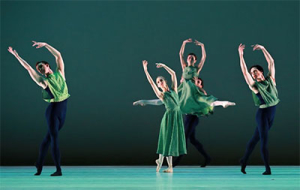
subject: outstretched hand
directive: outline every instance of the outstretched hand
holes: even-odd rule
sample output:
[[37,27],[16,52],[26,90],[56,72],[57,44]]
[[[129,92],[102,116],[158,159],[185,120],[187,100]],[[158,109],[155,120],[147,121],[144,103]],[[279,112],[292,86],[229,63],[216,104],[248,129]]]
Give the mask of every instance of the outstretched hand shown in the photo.
[[167,65],[164,64],[162,63],[156,63],[156,67],[159,68],[161,68]]
[[184,43],[188,43],[192,42],[192,38],[190,38],[188,39],[183,41]]
[[135,106],[140,105],[141,106],[145,106],[146,104],[141,100],[140,100],[133,102],[134,107]]
[[12,47],[9,47],[8,50],[12,55],[17,56],[18,56],[18,53],[17,53],[15,49],[14,51]]
[[143,60],[143,64],[144,70],[148,70],[147,69],[148,62],[145,60]]
[[37,49],[45,46],[46,44],[47,46],[47,43],[41,42],[31,41],[33,42],[33,46],[32,44],[33,48],[35,45]]
[[239,54],[243,55],[243,50],[245,49],[245,45],[244,45],[241,43],[238,48],[238,50]]
[[195,39],[194,43],[199,46],[204,46],[204,44],[200,42]]
[[264,46],[257,44],[250,46],[253,47],[253,51],[257,50],[261,50],[264,49]]

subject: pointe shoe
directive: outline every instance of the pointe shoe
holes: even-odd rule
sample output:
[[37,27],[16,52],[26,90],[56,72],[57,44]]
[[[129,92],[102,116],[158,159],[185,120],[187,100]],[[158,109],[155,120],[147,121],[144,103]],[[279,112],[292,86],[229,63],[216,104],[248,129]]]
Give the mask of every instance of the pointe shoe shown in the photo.
[[165,173],[173,173],[173,169],[169,168],[163,171]]
[[159,172],[160,168],[160,164],[159,159],[156,159],[155,162],[157,165],[156,172]]
[[227,101],[224,105],[223,103],[223,108],[226,108],[230,106],[235,106],[237,104],[233,102],[229,102]]
[[61,171],[57,171],[52,174],[49,176],[62,176],[62,172]]

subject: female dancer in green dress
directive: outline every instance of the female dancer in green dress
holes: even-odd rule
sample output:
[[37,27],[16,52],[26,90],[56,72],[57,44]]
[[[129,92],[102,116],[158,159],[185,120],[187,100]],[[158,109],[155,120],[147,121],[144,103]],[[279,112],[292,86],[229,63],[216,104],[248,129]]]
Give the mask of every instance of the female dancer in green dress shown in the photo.
[[[161,122],[161,126],[159,136],[157,152],[159,154],[159,158],[156,161],[157,166],[156,171],[159,172],[165,156],[168,164],[168,169],[163,172],[171,173],[173,172],[172,161],[172,156],[178,156],[187,153],[182,115],[179,104],[179,98],[177,92],[177,81],[175,72],[164,64],[158,63],[156,68],[164,68],[171,75],[172,85],[171,90],[168,86],[165,79],[161,76],[156,78],[156,85],[154,82],[149,73],[147,68],[148,62],[144,59],[143,64],[144,70],[148,80],[156,95],[165,105],[166,111],[163,117]],[[162,90],[160,92],[159,88]]]
[[181,47],[179,54],[181,64],[183,73],[182,78],[183,76],[182,82],[179,87],[179,91],[181,92],[180,99],[180,103],[181,109],[184,114],[190,114],[198,116],[208,115],[213,113],[214,106],[222,106],[225,108],[229,106],[235,105],[235,103],[227,101],[217,101],[217,98],[211,95],[207,96],[195,85],[195,79],[198,79],[199,74],[202,69],[206,59],[206,53],[205,49],[204,44],[196,40],[194,43],[202,48],[202,57],[198,65],[199,66],[195,66],[197,59],[196,55],[193,53],[188,54],[186,62],[184,59],[184,52],[186,44],[192,42],[191,38],[184,41]]
[[[179,54],[183,72],[181,84],[177,90],[181,92],[180,99],[180,106],[183,113],[185,113],[184,125],[185,127],[185,135],[186,141],[190,140],[190,141],[200,153],[204,156],[205,160],[201,167],[205,167],[206,165],[210,163],[211,159],[207,152],[205,151],[203,146],[196,138],[195,133],[195,129],[199,122],[199,116],[209,115],[209,114],[213,113],[213,108],[216,106],[222,106],[225,108],[229,106],[235,105],[235,103],[227,101],[218,101],[213,95],[208,95],[203,88],[203,81],[198,77],[206,59],[206,52],[204,46],[204,44],[196,40],[195,39],[195,44],[202,47],[202,57],[200,63],[196,68],[195,64],[197,59],[195,54],[192,53],[188,55],[186,63],[184,60],[184,51],[186,43],[192,42],[192,38],[184,41],[180,50]],[[141,100],[134,102],[134,105],[159,105],[161,104],[159,100]],[[179,156],[173,163],[174,167],[179,164],[182,157],[183,156]]]

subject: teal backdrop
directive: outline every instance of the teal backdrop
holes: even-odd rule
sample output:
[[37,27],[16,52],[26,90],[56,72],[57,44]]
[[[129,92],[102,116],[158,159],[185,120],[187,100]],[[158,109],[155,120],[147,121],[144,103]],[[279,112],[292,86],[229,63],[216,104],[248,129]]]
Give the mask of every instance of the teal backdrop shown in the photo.
[[[238,45],[242,43],[246,44],[245,59],[248,66],[260,63],[267,71],[267,63],[261,51],[253,52],[250,45],[258,43],[264,45],[275,60],[277,85],[281,102],[278,106],[274,124],[269,133],[269,149],[271,165],[299,165],[299,1],[212,1],[142,1],[74,1],[1,1],[1,165],[33,165],[38,155],[39,146],[47,131],[44,114],[48,104],[41,99],[41,89],[32,81],[27,72],[7,50],[8,46],[12,46],[33,67],[37,61],[46,60],[55,68],[55,58],[45,49],[34,49],[31,40],[46,42],[59,50],[64,58],[67,82],[71,96],[68,103],[67,119],[65,125],[59,134],[62,165],[154,165],[160,122],[164,112],[164,106],[133,107],[132,103],[139,99],[152,99],[156,98],[143,72],[142,59],[149,60],[149,72],[154,78],[160,75],[165,76],[170,82],[170,77],[165,70],[155,68],[155,62],[163,62],[176,71],[178,80],[182,73],[178,54],[183,40],[190,38],[197,39],[205,44],[207,58],[203,69],[200,74],[204,81],[206,91],[222,100],[234,101],[238,105],[224,109],[217,106],[212,116],[200,118],[200,122],[197,128],[197,136],[213,159],[212,165],[235,165],[244,153],[246,145],[255,130],[255,115],[256,111],[250,90],[246,84],[239,66]],[[188,144],[188,155],[182,160],[182,164],[197,165],[204,160],[191,144]],[[258,144],[251,158],[250,164],[263,164],[261,158]],[[193,52],[201,59],[201,49],[193,44],[187,44],[185,54]],[[46,163],[53,164],[50,151]]]

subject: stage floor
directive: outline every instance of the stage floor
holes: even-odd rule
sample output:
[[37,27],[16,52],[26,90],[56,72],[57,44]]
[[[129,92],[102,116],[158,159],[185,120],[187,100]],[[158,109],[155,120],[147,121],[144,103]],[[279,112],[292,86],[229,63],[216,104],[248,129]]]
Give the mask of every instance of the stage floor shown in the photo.
[[160,190],[171,189],[179,189],[183,190],[192,189],[205,189],[214,190],[218,189],[243,190],[264,190],[268,189],[275,190],[295,190],[300,189],[300,166],[272,166],[272,175],[268,176],[260,175],[264,170],[264,166],[247,166],[247,175],[241,174],[239,166],[210,166],[203,168],[192,166],[180,166],[175,168],[173,174],[169,174],[161,172],[165,167],[162,168],[160,173],[155,173],[155,166],[63,166],[63,176],[59,177],[52,177],[48,176],[56,169],[53,167],[45,167],[41,176],[32,176],[36,171],[34,167],[23,166],[21,167],[1,167],[0,168],[0,190],[37,189],[41,190],[56,189],[118,189],[156,189]]

